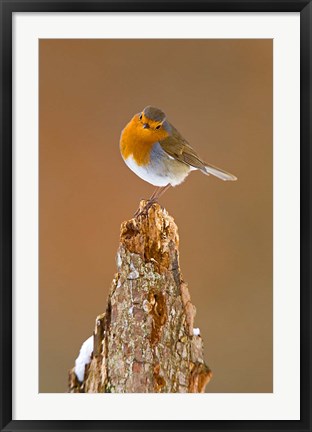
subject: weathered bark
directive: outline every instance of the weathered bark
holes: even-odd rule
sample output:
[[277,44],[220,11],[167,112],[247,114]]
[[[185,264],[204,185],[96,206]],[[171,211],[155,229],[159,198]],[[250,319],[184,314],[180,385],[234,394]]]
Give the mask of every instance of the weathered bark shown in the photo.
[[[149,209],[148,218],[144,215],[121,224],[120,244],[117,255],[118,272],[113,279],[106,312],[96,318],[93,352],[90,363],[86,365],[83,382],[78,382],[74,367],[69,373],[69,392],[203,392],[212,375],[210,370],[204,362],[202,338],[198,335],[194,335],[193,329],[195,309],[191,302],[187,285],[182,279],[179,264],[179,240],[176,226],[172,217],[156,203]],[[142,200],[141,207],[146,203]]]

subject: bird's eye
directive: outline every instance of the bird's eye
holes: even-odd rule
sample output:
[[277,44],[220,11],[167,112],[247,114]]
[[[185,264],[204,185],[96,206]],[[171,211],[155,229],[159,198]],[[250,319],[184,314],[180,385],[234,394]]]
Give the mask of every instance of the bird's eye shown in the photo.
[[157,127],[156,125],[156,129],[160,129],[161,125],[160,123]]
[[142,120],[142,114],[140,114],[139,119]]

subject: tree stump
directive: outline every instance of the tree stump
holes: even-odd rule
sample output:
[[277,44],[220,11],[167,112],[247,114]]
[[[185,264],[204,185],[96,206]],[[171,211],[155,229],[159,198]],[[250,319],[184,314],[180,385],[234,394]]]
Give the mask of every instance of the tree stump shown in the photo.
[[[187,285],[182,279],[179,264],[179,239],[176,225],[172,217],[157,204],[153,204],[148,213],[148,217],[143,215],[122,223],[120,234],[120,243],[117,255],[117,263],[118,271],[113,280],[108,300],[106,312],[96,318],[92,345],[84,343],[75,367],[69,372],[69,392],[115,392],[119,393],[132,392],[203,392],[212,375],[204,360],[202,339],[194,325],[195,308],[191,302]],[[147,202],[141,201],[141,210]]]

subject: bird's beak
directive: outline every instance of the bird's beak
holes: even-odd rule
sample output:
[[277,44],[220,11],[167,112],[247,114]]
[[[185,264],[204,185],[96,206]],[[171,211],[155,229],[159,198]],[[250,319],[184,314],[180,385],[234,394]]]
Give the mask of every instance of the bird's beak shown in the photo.
[[148,123],[144,123],[143,126],[144,129],[149,128],[149,124]]

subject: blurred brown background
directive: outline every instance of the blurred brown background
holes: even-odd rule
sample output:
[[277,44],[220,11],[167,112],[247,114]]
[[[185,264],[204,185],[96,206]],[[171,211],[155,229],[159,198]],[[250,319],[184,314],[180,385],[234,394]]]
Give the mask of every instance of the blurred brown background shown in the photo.
[[272,392],[272,40],[40,40],[40,355],[40,392],[66,392],[68,369],[72,367],[81,345],[92,333],[96,316],[105,310],[108,291],[116,269],[115,256],[118,245],[120,222],[132,217],[140,198],[149,196],[154,188],[134,175],[122,161],[119,151],[119,133],[133,115],[149,104],[162,108],[171,121],[205,160],[238,175],[239,181],[228,183],[195,172],[181,185],[167,192],[160,201],[177,221],[180,235],[180,259],[183,276],[189,285],[193,303],[198,307],[195,326],[200,328],[205,346],[205,357],[215,376],[207,387],[207,392]]

